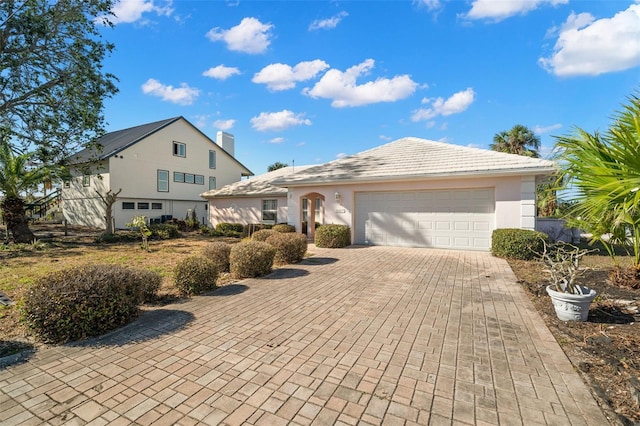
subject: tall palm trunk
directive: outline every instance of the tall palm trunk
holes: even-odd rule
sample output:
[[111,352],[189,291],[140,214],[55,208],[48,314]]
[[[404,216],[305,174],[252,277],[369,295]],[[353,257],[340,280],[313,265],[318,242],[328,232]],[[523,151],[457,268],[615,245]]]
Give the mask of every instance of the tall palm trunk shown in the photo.
[[35,236],[29,228],[25,212],[25,202],[21,198],[13,196],[6,196],[2,202],[1,205],[4,220],[8,231],[16,243],[29,243],[35,241]]

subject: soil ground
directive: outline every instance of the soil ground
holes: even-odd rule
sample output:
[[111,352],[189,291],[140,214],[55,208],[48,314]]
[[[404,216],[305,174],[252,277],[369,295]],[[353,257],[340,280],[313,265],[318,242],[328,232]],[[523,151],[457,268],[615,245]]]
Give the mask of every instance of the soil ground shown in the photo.
[[[509,261],[511,267],[545,322],[575,367],[590,386],[604,409],[615,414],[622,425],[640,425],[640,289],[612,286],[607,280],[614,263],[608,256],[588,255],[583,263],[591,268],[581,279],[581,283],[595,289],[599,295],[591,306],[588,322],[563,322],[557,319],[550,300],[545,291],[547,283],[544,265],[536,261]],[[109,244],[95,244],[94,239],[100,232],[88,228],[39,224],[31,226],[39,242],[19,250],[0,246],[0,290],[18,302],[25,290],[41,275],[77,264],[92,263],[118,264],[123,266],[142,267],[158,271],[164,278],[159,304],[175,302],[178,298],[171,284],[172,268],[183,258],[196,253],[215,238],[193,233],[179,239],[164,241],[151,241],[149,252],[142,250],[137,243]],[[19,319],[17,306],[0,306],[0,357],[39,345],[27,335]],[[222,275],[218,285],[223,285],[231,281],[229,275]],[[621,258],[622,263],[629,263],[628,258]]]

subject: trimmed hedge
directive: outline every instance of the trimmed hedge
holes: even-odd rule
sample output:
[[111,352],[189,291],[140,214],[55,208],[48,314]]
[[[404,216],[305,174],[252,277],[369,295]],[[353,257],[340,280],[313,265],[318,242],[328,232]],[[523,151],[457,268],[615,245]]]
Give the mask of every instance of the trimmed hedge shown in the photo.
[[296,263],[302,260],[307,250],[307,236],[299,233],[288,233],[276,232],[275,234],[266,239],[266,243],[274,247],[276,251],[274,259],[274,263],[279,264],[285,264]]
[[491,252],[495,257],[523,260],[531,260],[537,258],[544,250],[544,243],[549,241],[547,234],[541,232],[530,230],[514,228],[495,229],[492,234],[492,241]]
[[63,270],[43,276],[27,291],[23,299],[21,311],[21,319],[32,332],[41,340],[50,343],[63,343],[106,333],[126,324],[138,315],[138,306],[145,301],[155,297],[155,293],[160,286],[161,278],[157,273],[112,265],[84,265]]
[[273,265],[276,249],[266,242],[252,240],[250,241],[243,241],[232,246],[230,256],[230,273],[236,278],[248,278],[262,276],[271,272]]
[[203,256],[211,260],[215,263],[217,267],[219,272],[229,272],[230,259],[231,245],[227,243],[218,241],[219,242],[213,242],[204,247],[203,252]]
[[271,229],[277,232],[282,233],[292,233],[296,232],[296,230],[295,226],[287,224],[276,224],[278,225],[274,225]]
[[220,233],[224,234],[230,232],[238,233],[242,233],[244,229],[244,225],[239,223],[231,223],[221,222],[216,225],[215,230]]
[[328,248],[342,248],[351,244],[351,232],[350,227],[345,225],[327,224],[328,225],[323,225],[319,228],[315,230],[315,240],[314,242],[317,247]]
[[271,236],[277,233],[278,232],[272,229],[262,229],[264,230],[255,231],[251,237],[251,240],[264,242],[265,241]]
[[260,230],[266,229],[270,229],[274,226],[273,225],[267,224],[249,224],[244,226],[244,231],[243,229],[242,237],[251,237],[253,233],[254,233]]
[[188,296],[197,295],[205,291],[211,290],[215,289],[219,273],[215,262],[203,256],[198,255],[194,255],[181,260],[176,266],[174,270],[174,283],[181,296]]

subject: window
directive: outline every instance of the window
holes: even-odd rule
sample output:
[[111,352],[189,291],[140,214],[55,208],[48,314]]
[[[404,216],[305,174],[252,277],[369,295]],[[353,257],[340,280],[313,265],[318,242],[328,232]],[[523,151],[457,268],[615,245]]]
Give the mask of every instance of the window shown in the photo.
[[131,210],[135,209],[135,203],[131,202],[123,202],[122,205],[122,209],[125,210]]
[[184,182],[184,173],[180,172],[174,172],[173,175],[173,181],[176,182]]
[[202,185],[204,185],[204,176],[200,175],[195,175],[195,184]]
[[188,183],[193,184],[194,182],[194,176],[193,174],[185,173],[184,178],[185,183]]
[[265,223],[276,223],[277,217],[277,200],[263,200],[262,205],[262,221]]
[[210,150],[209,153],[209,168],[211,169],[215,169],[216,167],[216,152],[212,150]]
[[89,187],[90,185],[90,175],[83,175],[82,181],[83,187]]
[[213,190],[216,189],[216,178],[210,176],[209,179],[209,190]]
[[152,203],[151,205],[151,209],[156,210],[162,210],[163,206],[162,203]]
[[147,202],[138,202],[138,209],[141,210],[148,210],[149,208],[149,203]]
[[158,192],[169,192],[169,171],[163,170],[158,170],[157,173],[157,188]]
[[173,141],[173,155],[176,156],[182,157],[186,157],[186,145],[183,143]]

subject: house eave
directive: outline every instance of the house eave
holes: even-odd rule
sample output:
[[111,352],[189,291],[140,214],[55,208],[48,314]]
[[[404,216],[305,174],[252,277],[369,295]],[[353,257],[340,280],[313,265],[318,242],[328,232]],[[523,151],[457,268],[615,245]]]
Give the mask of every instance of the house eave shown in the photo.
[[537,168],[494,170],[489,171],[449,172],[435,173],[416,175],[394,176],[353,177],[342,179],[336,179],[320,180],[316,178],[293,181],[276,181],[272,182],[273,185],[281,187],[322,186],[372,183],[395,182],[412,182],[424,180],[455,179],[481,178],[488,177],[530,176],[543,176],[557,173],[558,169],[555,167],[547,167],[541,168]]

